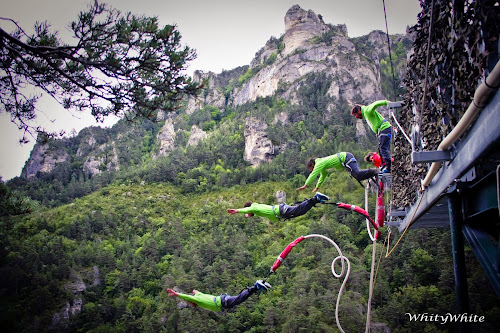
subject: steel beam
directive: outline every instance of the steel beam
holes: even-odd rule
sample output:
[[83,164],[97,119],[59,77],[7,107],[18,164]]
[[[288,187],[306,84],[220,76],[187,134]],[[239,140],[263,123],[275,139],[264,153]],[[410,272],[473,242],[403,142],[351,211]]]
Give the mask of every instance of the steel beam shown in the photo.
[[464,225],[463,232],[468,242],[469,242],[485,272],[497,296],[500,297],[500,274],[498,270],[498,254],[499,248],[494,246],[488,234],[482,230],[468,225]]
[[396,102],[389,102],[387,105],[387,107],[391,109],[394,108],[399,108],[403,106],[404,104],[404,102],[402,101],[398,101]]
[[[469,302],[467,281],[465,261],[464,246],[462,232],[463,220],[461,210],[461,201],[459,196],[455,191],[449,195],[448,200],[449,216],[451,235],[451,240],[455,281],[456,302],[457,312],[459,314],[469,313]],[[459,323],[459,332],[470,332],[471,330],[470,323]]]
[[452,156],[451,151],[447,150],[443,151],[426,151],[418,152],[416,151],[412,152],[411,156],[411,160],[413,165],[421,163],[425,163],[441,161],[448,161],[452,159]]
[[472,167],[480,158],[484,154],[491,149],[498,148],[500,140],[500,99],[500,93],[497,92],[490,103],[481,113],[473,126],[467,136],[458,143],[456,150],[457,154],[451,162],[444,163],[434,178],[430,185],[422,195],[422,198],[412,205],[408,213],[399,226],[399,230],[403,231],[409,223],[413,223],[417,228],[419,218],[425,213],[438,201],[449,186],[453,184],[455,179],[458,179]]

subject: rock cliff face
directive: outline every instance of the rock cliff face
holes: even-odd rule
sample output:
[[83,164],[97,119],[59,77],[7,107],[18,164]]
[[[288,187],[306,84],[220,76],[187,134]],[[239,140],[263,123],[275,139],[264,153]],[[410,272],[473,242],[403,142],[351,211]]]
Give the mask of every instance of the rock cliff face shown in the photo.
[[193,80],[200,82],[207,79],[207,85],[209,88],[206,90],[206,93],[201,95],[196,98],[189,99],[187,104],[186,113],[190,115],[196,110],[203,108],[203,106],[208,104],[216,107],[222,110],[225,106],[225,97],[221,90],[222,89],[212,89],[209,87],[216,87],[220,85],[217,75],[211,72],[206,72],[196,71],[193,76]]
[[65,306],[57,313],[53,315],[51,324],[49,327],[50,330],[58,331],[60,330],[65,331],[68,329],[69,325],[71,319],[82,311],[83,305],[83,300],[80,298],[74,300],[71,305],[70,302],[66,302]]
[[95,149],[91,151],[83,165],[83,170],[87,173],[93,175],[99,174],[104,171],[117,171],[120,167],[118,161],[118,155],[115,144],[112,141],[111,145],[106,143],[102,145],[95,147]]
[[[195,72],[195,80],[207,79],[209,88],[205,95],[197,99],[191,99],[188,103],[188,112],[193,112],[207,104],[215,106],[221,109],[240,105],[273,95],[288,100],[297,105],[301,103],[296,93],[309,73],[323,73],[333,78],[328,94],[331,98],[331,103],[326,109],[333,112],[335,103],[342,99],[350,103],[365,103],[385,98],[381,91],[381,77],[379,60],[387,56],[386,35],[380,31],[375,31],[364,37],[365,54],[361,54],[354,44],[355,40],[348,37],[346,25],[325,24],[321,16],[295,5],[288,10],[284,19],[285,33],[278,39],[272,37],[256,55],[245,75],[251,77],[245,81],[235,85],[234,89],[228,92],[225,85],[221,85],[221,79],[214,73]],[[254,160],[256,165],[273,157],[254,142],[246,141],[245,159]],[[367,131],[364,124],[359,122],[357,136],[365,136]],[[288,122],[289,118],[285,113],[276,116],[274,121]],[[392,37],[397,41],[408,37],[400,35]]]
[[190,132],[189,139],[188,138],[187,146],[194,146],[198,144],[201,140],[205,139],[208,135],[208,134],[199,128],[195,125],[193,125]]
[[285,32],[283,40],[285,46],[282,53],[287,56],[300,47],[307,47],[307,42],[315,36],[318,36],[328,31],[329,27],[324,23],[321,17],[317,15],[311,10],[307,11],[297,5],[293,5],[287,12],[284,20],[285,24]]
[[175,148],[175,130],[172,117],[166,120],[164,125],[158,134],[157,139],[160,144],[159,152],[154,156],[156,158],[167,155],[171,151]]
[[30,157],[23,171],[23,176],[27,178],[35,177],[38,172],[42,172],[47,173],[52,171],[56,166],[56,165],[64,162],[69,161],[70,157],[68,153],[64,150],[53,147],[48,144],[39,144],[37,143],[34,147]]
[[[325,24],[321,18],[313,12],[304,10],[296,5],[291,8],[287,13],[284,20],[286,29],[281,41],[271,39],[257,54],[250,67],[256,72],[247,82],[232,92],[228,102],[237,106],[259,98],[273,95],[278,92],[278,87],[286,87],[280,97],[299,102],[295,97],[295,92],[308,73],[326,73],[334,78],[329,93],[332,99],[332,104],[341,97],[349,101],[353,100],[357,94],[365,101],[382,98],[380,83],[379,70],[375,64],[358,54],[352,40],[348,37],[345,25],[334,26]],[[379,32],[373,32],[367,40],[374,43],[373,51],[375,55],[384,50]]]
[[[97,266],[93,266],[91,271],[78,272],[71,270],[68,282],[63,287],[73,295],[72,301],[66,301],[66,304],[60,310],[52,316],[52,321],[49,329],[54,330],[61,330],[66,331],[73,316],[80,314],[84,305],[81,295],[88,287],[100,285],[99,270]],[[82,274],[85,275],[86,280],[92,280],[92,283],[87,286],[84,281]]]
[[274,155],[274,148],[266,133],[267,125],[265,122],[256,119],[256,118],[251,117],[246,119],[246,124],[244,133],[245,139],[245,145],[244,160],[250,162],[254,166],[258,166],[264,162],[268,162],[271,161]]
[[285,204],[287,196],[285,191],[280,191],[282,190],[275,192],[275,196],[278,204]]

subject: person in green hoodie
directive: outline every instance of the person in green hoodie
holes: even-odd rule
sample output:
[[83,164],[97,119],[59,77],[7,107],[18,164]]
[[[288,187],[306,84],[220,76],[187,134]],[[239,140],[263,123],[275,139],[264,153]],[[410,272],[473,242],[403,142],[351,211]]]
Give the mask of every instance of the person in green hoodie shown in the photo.
[[387,100],[378,100],[366,106],[360,105],[354,105],[350,113],[357,119],[365,119],[372,130],[377,135],[379,142],[379,150],[382,158],[383,166],[381,173],[382,174],[391,172],[391,165],[390,144],[392,136],[392,126],[376,109],[380,106],[385,106],[390,102]]
[[296,189],[298,190],[302,190],[311,185],[319,174],[319,178],[316,185],[312,192],[316,192],[324,182],[326,178],[332,171],[346,169],[356,180],[361,181],[374,177],[378,175],[378,169],[360,169],[356,160],[352,153],[348,152],[341,152],[322,158],[312,158],[307,161],[306,166],[311,172],[306,180],[304,185]]
[[262,204],[249,201],[244,204],[244,208],[234,209],[228,209],[228,214],[233,215],[239,213],[245,214],[247,218],[255,216],[265,217],[272,221],[277,221],[281,218],[289,219],[303,215],[309,211],[316,204],[328,201],[331,198],[321,193],[317,192],[313,198],[307,199],[301,202],[297,205],[286,205],[288,204],[270,205]]
[[270,284],[261,280],[257,280],[253,286],[246,287],[237,296],[232,296],[224,293],[218,296],[202,293],[197,290],[192,290],[192,295],[188,294],[180,293],[168,288],[166,290],[169,295],[174,297],[176,296],[187,301],[190,305],[194,307],[198,306],[205,309],[217,312],[225,309],[229,309],[240,304],[249,298],[250,296],[258,291],[266,291],[272,288]]

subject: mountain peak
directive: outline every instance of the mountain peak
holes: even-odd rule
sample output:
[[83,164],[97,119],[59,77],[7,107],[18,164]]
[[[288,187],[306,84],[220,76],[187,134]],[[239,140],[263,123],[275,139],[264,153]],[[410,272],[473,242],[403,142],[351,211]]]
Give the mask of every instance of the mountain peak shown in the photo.
[[323,21],[321,15],[317,15],[311,10],[306,11],[298,5],[293,5],[287,12],[284,19],[285,25],[285,30],[284,41],[285,47],[283,51],[285,55],[291,53],[300,47],[311,38],[323,34],[329,30],[328,26]]

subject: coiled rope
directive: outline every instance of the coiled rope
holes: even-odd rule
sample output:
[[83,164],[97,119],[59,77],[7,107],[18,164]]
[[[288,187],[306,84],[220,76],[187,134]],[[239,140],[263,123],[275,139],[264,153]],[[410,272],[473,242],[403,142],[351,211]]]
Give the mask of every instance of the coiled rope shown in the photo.
[[[336,322],[337,326],[342,333],[345,333],[340,324],[338,315],[340,299],[345,287],[345,285],[350,274],[350,262],[347,257],[343,255],[338,245],[334,241],[327,237],[322,235],[316,234],[312,234],[303,237],[306,238],[311,238],[316,237],[321,238],[327,241],[334,246],[339,254],[332,262],[331,267],[331,271],[333,275],[337,278],[341,278],[345,274],[344,279],[339,291],[336,304],[336,308],[335,312]],[[341,262],[341,270],[339,274],[335,270],[335,264],[339,259]],[[345,261],[347,264],[347,271],[345,271]]]
[[[284,260],[290,251],[299,243],[305,239],[314,238],[321,238],[327,241],[336,248],[339,255],[333,259],[331,266],[331,271],[335,278],[340,278],[345,275],[344,279],[339,291],[336,304],[335,317],[337,326],[342,333],[345,333],[340,324],[338,313],[340,301],[340,298],[343,293],[347,280],[350,274],[350,262],[347,257],[345,257],[339,247],[334,241],[327,237],[319,234],[312,234],[305,236],[301,236],[290,243],[288,245],[281,253],[276,260],[272,266],[268,275],[264,281],[266,281],[272,273],[274,273]],[[340,259],[341,269],[339,274],[335,269],[335,265]]]

